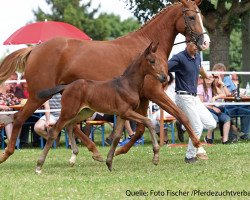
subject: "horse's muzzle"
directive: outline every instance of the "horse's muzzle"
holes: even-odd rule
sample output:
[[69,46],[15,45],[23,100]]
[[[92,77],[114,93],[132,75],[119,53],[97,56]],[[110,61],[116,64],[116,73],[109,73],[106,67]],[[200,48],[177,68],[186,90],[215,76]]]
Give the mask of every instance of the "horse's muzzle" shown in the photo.
[[168,77],[164,74],[160,74],[158,77],[158,80],[162,83],[166,82],[167,78]]

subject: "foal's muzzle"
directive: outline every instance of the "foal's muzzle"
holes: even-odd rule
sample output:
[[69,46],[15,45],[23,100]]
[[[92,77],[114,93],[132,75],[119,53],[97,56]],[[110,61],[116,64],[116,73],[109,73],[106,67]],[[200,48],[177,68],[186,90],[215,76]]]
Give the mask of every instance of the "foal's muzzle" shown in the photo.
[[164,74],[159,74],[158,76],[158,80],[162,83],[166,82],[167,78],[168,77]]

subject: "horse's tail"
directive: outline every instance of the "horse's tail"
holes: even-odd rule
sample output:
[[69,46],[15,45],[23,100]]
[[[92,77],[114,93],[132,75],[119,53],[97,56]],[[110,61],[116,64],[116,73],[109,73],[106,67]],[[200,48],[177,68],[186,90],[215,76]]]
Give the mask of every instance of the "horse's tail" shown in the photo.
[[38,98],[42,99],[47,98],[55,94],[59,93],[64,90],[67,85],[57,85],[56,87],[44,90],[43,90],[40,92],[39,92],[37,96],[38,96]]
[[10,54],[4,59],[0,65],[0,84],[8,79],[15,71],[22,72],[23,72],[25,68],[26,62],[31,51],[32,51],[33,47],[26,47],[28,48],[23,48],[16,51]]
[[169,85],[173,82],[174,78],[173,74],[170,72],[168,72],[169,80],[168,81],[168,85]]

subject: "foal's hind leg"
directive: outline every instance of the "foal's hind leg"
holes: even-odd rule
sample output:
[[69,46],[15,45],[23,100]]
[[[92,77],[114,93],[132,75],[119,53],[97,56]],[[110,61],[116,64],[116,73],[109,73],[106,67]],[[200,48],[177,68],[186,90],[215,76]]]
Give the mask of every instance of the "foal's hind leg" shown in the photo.
[[36,170],[34,171],[38,174],[41,174],[42,172],[42,167],[44,163],[48,153],[52,146],[54,141],[57,137],[59,133],[63,128],[65,125],[65,123],[62,123],[60,119],[59,117],[59,119],[55,125],[54,124],[52,128],[49,128],[48,133],[48,138],[46,142],[46,144],[37,162]]
[[107,157],[106,164],[107,165],[109,170],[111,171],[112,169],[112,163],[114,155],[115,150],[118,144],[121,137],[123,128],[124,128],[125,120],[120,118],[120,116],[117,116],[117,121],[115,129],[115,135],[110,149]]
[[[96,147],[95,143],[91,141],[89,137],[84,134],[76,125],[74,128],[74,132],[76,136],[80,138],[83,143],[88,149],[90,151],[93,153],[92,158],[97,161],[103,162],[104,160],[99,152]],[[90,117],[96,112],[88,108],[85,108],[81,110],[77,115],[71,122],[71,124],[76,124]]]
[[79,152],[74,136],[73,129],[73,125],[67,125],[66,128],[69,138],[69,139],[71,142],[72,153],[71,157],[69,161],[70,166],[72,166],[73,167],[76,161],[76,156],[77,156]]
[[34,111],[41,105],[45,102],[45,100],[37,99],[30,97],[25,105],[22,110],[21,110],[17,113],[14,116],[13,129],[12,131],[10,140],[5,150],[1,156],[0,157],[0,163],[1,163],[8,159],[8,157],[12,155],[14,153],[15,149],[16,140],[19,133],[21,129],[23,124],[29,116],[31,116]]

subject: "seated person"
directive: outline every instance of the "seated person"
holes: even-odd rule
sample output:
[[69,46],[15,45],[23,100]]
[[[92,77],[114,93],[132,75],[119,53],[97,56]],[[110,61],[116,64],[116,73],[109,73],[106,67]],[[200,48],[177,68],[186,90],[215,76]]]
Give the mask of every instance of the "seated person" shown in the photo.
[[[212,102],[217,101],[224,96],[225,96],[224,92],[222,91],[225,86],[221,79],[220,80],[218,74],[217,76],[209,75],[209,77],[204,80],[203,84],[198,85],[197,92],[202,102]],[[230,117],[226,114],[223,111],[223,106],[217,107],[213,105],[206,105],[206,106],[216,121],[218,124],[218,122],[223,124],[223,129],[222,144],[228,144],[230,143],[228,138],[230,127]],[[205,137],[205,141],[208,143],[212,144],[213,143],[212,136],[212,130],[208,130],[207,136]]]
[[[233,116],[238,115],[240,116],[240,125],[241,123],[240,130],[241,134],[240,139],[244,140],[248,140],[249,139],[250,125],[249,120],[250,122],[250,117],[249,112],[246,111],[249,110],[250,110],[250,106],[248,105],[244,106],[230,105],[225,107],[227,108],[225,109],[229,110],[229,116]],[[230,76],[226,76],[223,74],[218,75],[220,76],[223,81],[223,82],[231,94],[232,95],[236,95],[237,93],[237,88],[234,84]],[[226,70],[226,69],[225,65],[221,63],[218,63],[213,66],[213,71],[218,71],[225,72]],[[234,135],[236,134],[230,133],[230,138],[233,139],[238,136]],[[241,109],[242,107],[246,108],[245,110]]]
[[[35,124],[34,129],[37,134],[41,136],[45,139],[47,140],[47,128],[55,124],[59,118],[60,114],[60,110],[59,112],[48,112],[50,111],[44,113],[46,114],[42,116]],[[61,94],[56,94],[49,100],[44,103],[44,106],[45,110],[56,109],[61,109]]]
[[[0,111],[9,111],[14,110],[8,106],[16,105],[20,104],[20,102],[21,100],[16,97],[11,91],[10,93],[10,84],[4,83],[3,82],[0,86]],[[13,115],[11,114],[1,114],[0,117],[0,123],[3,128],[4,125],[7,138],[9,141],[12,132],[13,126]]]

